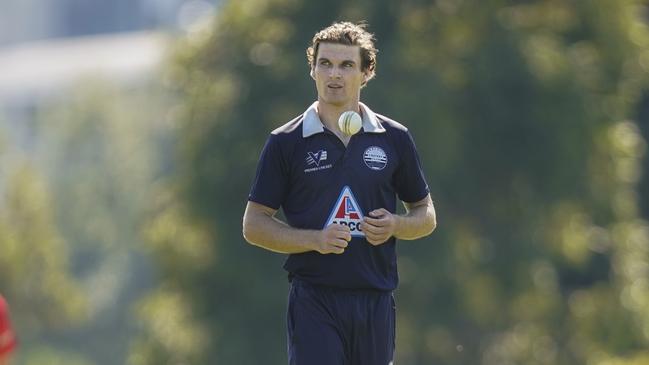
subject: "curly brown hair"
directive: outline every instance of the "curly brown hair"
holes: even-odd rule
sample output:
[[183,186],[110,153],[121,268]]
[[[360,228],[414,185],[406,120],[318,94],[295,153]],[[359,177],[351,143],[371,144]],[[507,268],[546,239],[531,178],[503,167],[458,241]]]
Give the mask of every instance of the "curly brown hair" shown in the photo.
[[375,39],[373,34],[366,31],[367,23],[362,23],[356,24],[349,22],[336,22],[324,29],[316,33],[312,40],[312,45],[307,48],[306,53],[308,63],[310,67],[314,67],[319,46],[320,43],[335,43],[347,45],[360,46],[361,65],[361,69],[366,75],[365,83],[375,76],[376,64],[376,55],[378,51],[374,44]]

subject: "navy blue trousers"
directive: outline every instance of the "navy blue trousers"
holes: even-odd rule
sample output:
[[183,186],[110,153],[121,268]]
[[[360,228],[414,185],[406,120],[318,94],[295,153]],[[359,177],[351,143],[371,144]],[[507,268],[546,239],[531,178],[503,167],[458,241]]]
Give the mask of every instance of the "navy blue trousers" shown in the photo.
[[379,291],[339,289],[313,285],[294,279],[290,287],[287,318],[288,346],[289,365],[392,365],[395,345],[395,305],[392,293]]

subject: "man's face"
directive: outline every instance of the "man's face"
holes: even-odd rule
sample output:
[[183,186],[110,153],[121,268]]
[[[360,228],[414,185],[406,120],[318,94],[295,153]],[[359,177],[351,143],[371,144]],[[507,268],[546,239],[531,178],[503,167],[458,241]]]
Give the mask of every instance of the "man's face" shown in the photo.
[[315,64],[312,68],[311,73],[312,78],[315,80],[319,101],[339,107],[351,106],[355,102],[359,101],[360,93],[360,89],[365,78],[364,74],[361,70],[360,47],[333,43],[320,43],[316,58]]

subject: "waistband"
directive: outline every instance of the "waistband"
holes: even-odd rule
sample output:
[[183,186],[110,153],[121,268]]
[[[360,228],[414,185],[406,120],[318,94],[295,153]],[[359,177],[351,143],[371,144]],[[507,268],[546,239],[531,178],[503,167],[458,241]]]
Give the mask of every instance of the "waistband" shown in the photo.
[[344,288],[329,286],[323,284],[311,283],[303,279],[294,276],[289,278],[289,283],[295,287],[299,287],[318,290],[332,293],[349,294],[360,294],[383,295],[392,295],[393,291],[387,291],[374,288]]

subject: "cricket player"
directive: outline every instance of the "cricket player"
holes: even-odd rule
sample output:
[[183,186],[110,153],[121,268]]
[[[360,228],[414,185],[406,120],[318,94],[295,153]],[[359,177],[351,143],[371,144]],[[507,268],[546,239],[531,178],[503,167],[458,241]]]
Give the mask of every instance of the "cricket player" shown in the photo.
[[[375,74],[377,52],[373,37],[362,24],[338,22],[316,33],[307,52],[310,74],[315,83],[318,98],[305,112],[272,132],[263,148],[243,219],[243,236],[252,244],[274,252],[289,254],[285,264],[290,283],[287,323],[289,365],[387,365],[393,362],[395,343],[395,305],[392,293],[398,285],[396,239],[413,240],[430,234],[436,228],[436,215],[412,136],[404,125],[375,112],[360,101],[360,91]],[[355,111],[362,116],[362,128],[354,135],[345,135],[338,126],[338,118],[344,111]],[[397,198],[404,203],[407,212],[402,215],[396,215]],[[281,207],[286,218],[285,223],[274,216]]]

